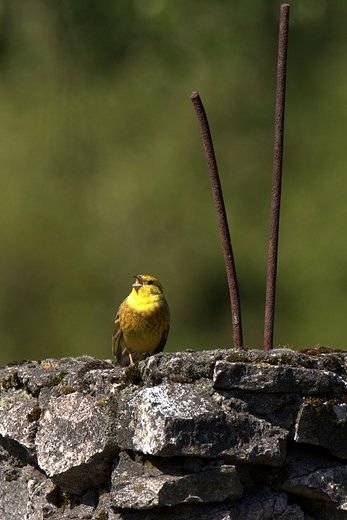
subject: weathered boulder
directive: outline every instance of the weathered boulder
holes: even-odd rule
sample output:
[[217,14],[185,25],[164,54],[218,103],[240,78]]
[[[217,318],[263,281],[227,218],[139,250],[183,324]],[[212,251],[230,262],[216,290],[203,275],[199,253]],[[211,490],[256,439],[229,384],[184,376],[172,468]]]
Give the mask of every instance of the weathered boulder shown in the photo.
[[229,462],[236,463],[263,464],[273,466],[279,466],[283,464],[286,454],[286,447],[288,432],[280,427],[273,426],[268,422],[258,418],[250,414],[233,412],[227,415],[228,430],[229,432],[228,446],[221,455]]
[[155,459],[155,458],[133,461],[126,452],[122,452],[114,467],[112,475],[111,496],[112,503],[118,507],[124,508],[147,509],[160,506],[170,506],[192,502],[215,502],[232,501],[242,496],[242,487],[235,467],[223,464],[219,461],[212,462],[201,459],[184,460],[181,465],[176,461]]
[[294,500],[298,500],[302,503],[307,503],[311,504],[311,512],[314,517],[325,519],[332,518],[347,518],[347,498],[346,494],[347,482],[347,466],[337,458],[329,456],[327,452],[319,452],[318,450],[307,445],[302,449],[299,444],[287,457],[286,466],[286,471],[283,475],[283,480],[280,484],[280,489]]
[[126,403],[119,416],[118,427],[118,437],[121,448],[134,450],[146,454],[162,456],[192,456],[217,457],[228,445],[228,430],[226,416],[223,410],[193,385],[164,383],[157,386],[142,389]]
[[35,438],[37,430],[37,420],[42,410],[38,406],[38,402],[36,398],[32,398],[25,392],[12,391],[7,393],[6,399],[3,399],[2,406],[0,409],[0,434],[3,438],[8,440],[13,443],[17,443],[27,451],[28,457],[35,458]]
[[[0,465],[0,517],[2,520],[13,519],[33,519],[48,518],[50,512],[54,513],[57,509],[50,501],[50,494],[54,494],[55,486],[51,480],[46,478],[44,474],[30,465],[22,467],[15,464],[11,467],[9,463],[3,461]],[[0,454],[4,457],[4,451]]]
[[75,392],[74,393],[57,397],[52,397],[47,408],[44,412],[38,428],[35,441],[38,466],[58,485],[70,493],[83,494],[90,487],[106,484],[109,480],[110,460],[118,454],[115,438],[115,421],[104,413],[101,406],[90,396]]
[[347,395],[342,397],[314,399],[308,398],[302,405],[299,410],[295,430],[294,440],[300,443],[306,443],[324,447],[330,450],[332,454],[347,460]]
[[213,377],[214,387],[222,390],[237,389],[270,393],[295,393],[307,395],[317,395],[335,393],[342,393],[347,391],[347,384],[342,377],[334,373],[317,369],[304,368],[293,366],[274,366],[257,363],[252,364],[239,362],[217,361],[215,367]]
[[[112,508],[109,497],[103,497],[92,519],[97,520],[104,518],[108,520],[156,520],[159,518],[165,520],[245,520],[313,520],[316,519],[307,514],[296,503],[290,503],[288,496],[284,493],[274,493],[267,489],[249,496],[245,496],[238,500],[232,503],[225,503],[203,504],[198,503],[182,504],[177,506],[156,508],[151,510],[140,510],[128,509],[116,510]],[[100,512],[101,516],[97,516]],[[331,516],[331,520],[335,517]]]
[[215,457],[224,455],[234,462],[239,461],[266,464],[280,464],[284,461],[287,432],[249,414],[234,412],[227,413],[204,393],[192,385],[163,383],[157,386],[141,390],[127,402],[119,417],[118,424],[118,441],[121,448],[159,456],[192,456]]
[[16,518],[41,519],[147,520],[158,518],[174,520],[232,520],[243,518],[258,520],[310,520],[347,519],[347,429],[347,354],[313,350],[308,355],[281,348],[269,352],[231,349],[199,352],[161,353],[126,369],[88,356],[19,363],[0,369],[0,519],[5,520]]

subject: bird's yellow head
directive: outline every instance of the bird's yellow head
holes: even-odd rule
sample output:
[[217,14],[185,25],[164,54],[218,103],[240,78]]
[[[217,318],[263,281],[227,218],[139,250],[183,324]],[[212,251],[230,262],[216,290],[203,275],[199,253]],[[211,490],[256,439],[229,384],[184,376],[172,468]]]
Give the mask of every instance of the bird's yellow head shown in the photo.
[[133,293],[135,292],[138,297],[145,298],[153,297],[157,296],[162,297],[164,296],[162,284],[154,277],[149,275],[138,275],[134,277],[136,280],[134,284],[132,284],[133,289]]

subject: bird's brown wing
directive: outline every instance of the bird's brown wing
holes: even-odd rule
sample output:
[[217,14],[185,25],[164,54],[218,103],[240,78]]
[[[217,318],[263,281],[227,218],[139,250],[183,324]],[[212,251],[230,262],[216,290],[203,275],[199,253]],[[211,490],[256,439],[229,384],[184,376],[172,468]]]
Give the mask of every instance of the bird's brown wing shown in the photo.
[[156,348],[151,354],[155,354],[160,352],[163,351],[164,348],[166,344],[168,335],[169,333],[170,325],[169,322],[165,330],[164,331],[160,341],[157,347]]
[[112,352],[115,357],[117,362],[121,365],[122,353],[122,347],[123,335],[122,331],[120,327],[119,316],[119,312],[118,312],[115,318],[114,328],[113,332],[112,341]]
[[115,318],[114,329],[112,339],[112,352],[116,359],[117,363],[121,365],[122,367],[127,366],[130,364],[129,352],[124,348],[123,350],[123,332],[120,326],[119,315],[119,310]]

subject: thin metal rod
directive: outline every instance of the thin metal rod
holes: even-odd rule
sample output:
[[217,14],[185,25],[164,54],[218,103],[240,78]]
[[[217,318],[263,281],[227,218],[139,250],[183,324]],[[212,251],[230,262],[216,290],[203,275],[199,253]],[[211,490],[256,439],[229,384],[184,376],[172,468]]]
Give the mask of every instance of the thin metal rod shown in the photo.
[[235,348],[241,348],[243,344],[242,331],[242,326],[240,301],[236,273],[231,241],[222,191],[214,150],[213,144],[208,121],[204,107],[198,92],[193,92],[190,97],[197,115],[198,120],[200,127],[205,154],[210,178],[214,201],[217,215],[223,250],[228,282],[231,306],[233,333],[233,342]]
[[275,123],[274,148],[272,189],[270,223],[270,230],[268,256],[265,314],[264,337],[264,350],[271,350],[273,346],[275,303],[277,268],[279,226],[281,193],[284,127],[285,99],[288,36],[289,14],[290,7],[289,4],[282,4],[280,11],[280,20],[277,71],[276,106]]

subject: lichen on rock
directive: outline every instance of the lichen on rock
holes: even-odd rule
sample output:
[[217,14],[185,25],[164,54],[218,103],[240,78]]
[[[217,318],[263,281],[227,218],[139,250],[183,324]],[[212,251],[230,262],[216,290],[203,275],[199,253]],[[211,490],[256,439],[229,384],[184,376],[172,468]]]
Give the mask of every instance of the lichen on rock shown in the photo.
[[298,353],[289,349],[276,349],[270,352],[231,349],[199,352],[161,353],[124,370],[108,360],[98,360],[87,356],[10,364],[0,370],[0,520],[19,518],[41,519],[88,518],[96,520],[140,520],[155,517],[180,520],[185,518],[205,520],[247,518],[293,520],[347,518],[347,479],[345,467],[347,456],[347,354],[340,352]]

